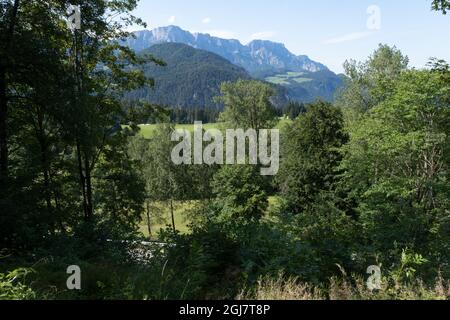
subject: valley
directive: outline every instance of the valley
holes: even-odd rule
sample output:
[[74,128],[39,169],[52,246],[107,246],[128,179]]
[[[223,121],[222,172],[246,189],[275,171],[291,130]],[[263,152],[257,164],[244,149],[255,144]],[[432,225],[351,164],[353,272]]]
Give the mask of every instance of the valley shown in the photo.
[[282,44],[269,41],[255,40],[246,45],[242,45],[239,41],[213,37],[207,34],[193,34],[175,26],[168,26],[155,29],[135,32],[132,37],[122,43],[140,54],[151,54],[167,63],[167,67],[148,66],[144,68],[145,72],[155,78],[156,82],[155,88],[143,88],[130,94],[129,98],[138,98],[153,103],[188,108],[198,107],[215,108],[223,108],[220,104],[215,103],[213,98],[218,93],[220,82],[252,78],[272,83],[277,88],[277,96],[274,100],[277,108],[283,108],[291,101],[308,103],[320,99],[333,102],[337,90],[344,84],[344,77],[331,72],[325,65],[314,61],[305,55],[294,55]]

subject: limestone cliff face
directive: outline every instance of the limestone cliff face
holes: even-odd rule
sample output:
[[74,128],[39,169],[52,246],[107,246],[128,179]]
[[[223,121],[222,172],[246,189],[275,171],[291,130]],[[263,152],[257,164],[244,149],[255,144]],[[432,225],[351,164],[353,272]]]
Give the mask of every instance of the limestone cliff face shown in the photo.
[[283,44],[270,41],[255,40],[246,45],[241,44],[238,40],[230,39],[223,39],[200,33],[193,34],[178,27],[174,26],[168,26],[155,29],[150,31],[146,30],[135,32],[135,38],[126,40],[126,44],[134,50],[139,51],[146,49],[155,44],[176,42],[181,43],[200,49],[212,52],[247,70],[251,74],[270,71],[276,72],[280,70],[316,72],[325,70],[329,70],[323,64],[313,61],[305,55],[298,56],[290,52]]

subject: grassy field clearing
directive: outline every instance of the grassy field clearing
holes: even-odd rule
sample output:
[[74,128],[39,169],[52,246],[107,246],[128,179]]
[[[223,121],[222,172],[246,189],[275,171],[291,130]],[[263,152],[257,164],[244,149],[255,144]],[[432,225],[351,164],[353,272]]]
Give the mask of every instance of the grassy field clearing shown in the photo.
[[[155,202],[151,204],[151,217],[150,215],[151,224],[152,238],[158,238],[158,234],[161,230],[168,227],[172,228],[172,222],[171,218],[170,207],[167,203],[159,202]],[[188,227],[191,222],[188,216],[188,211],[193,209],[198,202],[192,201],[188,202],[174,202],[174,216],[175,224],[176,228],[180,233],[185,234],[189,232],[189,228]],[[144,214],[141,222],[139,230],[143,233],[146,238],[150,236],[148,228],[147,219],[146,215]]]
[[[141,124],[143,125],[139,125],[140,130],[140,134],[145,138],[148,139],[152,137],[155,131],[156,129],[157,131],[158,124]],[[194,130],[194,125],[192,124],[177,124],[175,129],[185,129],[191,132],[195,131]],[[219,123],[206,123],[208,124],[203,124],[203,128],[204,130],[215,129],[219,129],[220,125]],[[287,124],[291,122],[290,120],[284,118],[280,118],[280,120],[276,128],[280,129]]]
[[288,79],[284,77],[272,76],[274,77],[269,77],[265,79],[267,81],[274,84],[281,85],[288,85],[291,83],[285,79]]
[[[157,241],[160,230],[168,227],[172,227],[170,208],[166,203],[156,202],[151,204],[153,214],[150,218],[151,222],[152,239]],[[174,215],[176,228],[180,233],[185,234],[190,232],[189,226],[192,222],[189,213],[200,203],[197,201],[189,201],[185,202],[174,202]],[[269,205],[265,219],[272,221],[272,217],[271,213],[278,211],[281,204],[278,197],[272,196],[274,197],[269,197]],[[150,237],[145,213],[140,224],[139,231],[146,237]]]
[[305,73],[301,72],[288,72],[284,74],[279,74],[274,76],[268,77],[265,80],[271,83],[281,85],[291,85],[296,84],[294,83],[300,84],[312,81],[313,79],[305,77]]
[[[144,125],[139,125],[140,129],[141,129],[140,132],[143,137],[147,139],[151,138],[158,126],[157,124],[142,124]],[[177,124],[175,129],[185,129],[191,132],[195,131],[194,130],[194,125],[192,124]],[[218,127],[218,123],[211,123],[209,124],[203,124],[203,129],[205,130],[214,129]]]

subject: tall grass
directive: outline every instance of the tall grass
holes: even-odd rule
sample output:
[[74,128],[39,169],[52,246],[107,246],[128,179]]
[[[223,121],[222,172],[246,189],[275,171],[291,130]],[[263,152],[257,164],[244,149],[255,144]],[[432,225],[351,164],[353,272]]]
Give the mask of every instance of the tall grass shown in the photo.
[[384,279],[381,290],[371,291],[367,288],[365,281],[361,278],[332,278],[327,286],[319,287],[300,282],[297,278],[286,278],[281,275],[277,278],[273,278],[267,277],[260,279],[255,287],[251,289],[242,291],[237,298],[239,300],[447,300],[450,296],[450,282],[446,282],[439,276],[433,285],[429,286],[425,285],[422,281],[416,280],[409,284],[394,283],[388,279]]

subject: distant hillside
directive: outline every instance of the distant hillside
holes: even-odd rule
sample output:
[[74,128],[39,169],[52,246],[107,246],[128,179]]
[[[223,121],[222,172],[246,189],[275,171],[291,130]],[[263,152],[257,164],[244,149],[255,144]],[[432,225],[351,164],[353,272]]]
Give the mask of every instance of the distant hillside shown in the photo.
[[[342,79],[322,64],[309,59],[306,55],[296,55],[290,52],[283,44],[269,41],[255,40],[246,45],[242,45],[238,40],[217,38],[207,34],[191,33],[175,26],[168,26],[155,29],[151,31],[146,30],[135,32],[135,37],[127,39],[124,43],[137,52],[141,52],[156,44],[181,43],[197,49],[204,50],[218,55],[237,66],[242,67],[252,77],[270,82],[279,86],[279,96],[276,104],[283,104],[288,100],[303,102],[309,102],[321,98],[329,101],[333,100],[335,92],[343,83]],[[183,106],[195,102],[208,101],[204,106],[211,106],[207,98],[197,98],[204,85],[197,88],[195,98],[191,97],[185,102],[177,99],[177,106]],[[158,96],[158,100],[172,101],[172,98]],[[181,92],[178,97],[186,97],[187,93]],[[175,70],[169,68],[165,72]],[[172,79],[172,74],[166,76]]]
[[178,43],[166,43],[155,45],[141,53],[149,53],[168,64],[164,67],[149,64],[144,67],[146,75],[155,79],[156,83],[154,88],[144,88],[127,94],[129,99],[143,99],[149,102],[175,107],[198,107],[217,108],[220,106],[213,101],[214,97],[220,94],[220,83],[227,81],[235,81],[239,79],[249,79],[250,77],[246,71],[223,58],[213,53],[197,49],[190,46]]
[[327,70],[329,69],[322,64],[314,61],[305,55],[296,55],[292,53],[281,43],[263,40],[255,40],[246,45],[241,44],[238,40],[214,37],[208,34],[196,33],[193,34],[176,26],[169,26],[155,29],[150,31],[148,30],[139,31],[134,33],[135,37],[126,40],[125,44],[137,52],[144,50],[155,44],[166,43],[181,43],[189,45],[195,48],[205,50],[217,54],[231,62],[246,69],[252,76],[262,71],[268,71],[275,72],[287,69],[291,71],[306,71],[313,72]]
[[311,102],[318,98],[330,101],[334,100],[334,95],[337,89],[343,85],[343,81],[341,76],[339,76],[328,70],[322,70],[324,71],[312,72],[296,72],[288,71],[280,73],[271,73],[261,74],[261,77],[266,81],[286,88],[286,93],[290,100],[305,102]]

